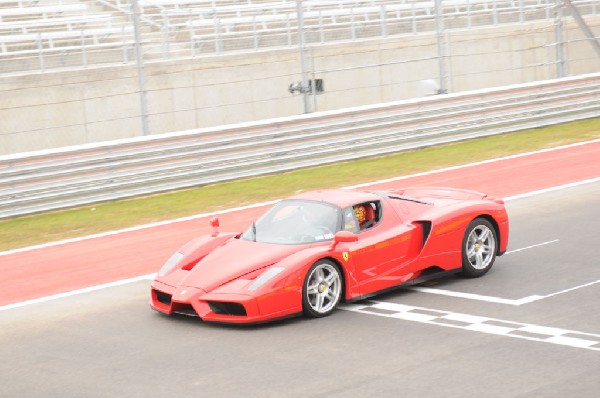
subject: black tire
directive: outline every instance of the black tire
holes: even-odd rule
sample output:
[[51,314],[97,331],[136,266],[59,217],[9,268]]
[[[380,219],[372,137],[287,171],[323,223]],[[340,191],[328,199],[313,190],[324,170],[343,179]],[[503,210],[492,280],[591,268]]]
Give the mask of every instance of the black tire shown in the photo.
[[343,278],[339,266],[330,260],[320,260],[311,266],[307,273],[303,284],[302,297],[303,311],[306,316],[315,318],[327,316],[334,311],[341,300],[343,292]]
[[494,227],[489,221],[483,218],[477,218],[470,222],[465,232],[462,243],[462,275],[466,277],[473,278],[482,276],[490,270],[495,261],[498,245],[497,235]]

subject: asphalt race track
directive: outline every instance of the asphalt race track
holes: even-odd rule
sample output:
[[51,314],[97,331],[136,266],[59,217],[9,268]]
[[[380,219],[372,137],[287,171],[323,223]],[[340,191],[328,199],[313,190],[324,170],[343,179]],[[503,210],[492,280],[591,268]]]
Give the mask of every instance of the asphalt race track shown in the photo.
[[598,258],[600,239],[600,180],[576,186],[506,201],[512,226],[509,251],[484,278],[470,280],[453,277],[411,289],[404,289],[346,306],[329,317],[315,320],[298,318],[260,326],[236,327],[208,324],[194,318],[165,316],[149,309],[147,279],[72,296],[0,311],[0,397],[317,397],[595,397],[600,389],[600,266]]
[[[481,279],[466,280],[453,277],[419,289],[402,290],[349,306],[327,318],[312,320],[300,318],[256,327],[229,327],[204,323],[195,318],[164,316],[148,309],[148,281],[144,281],[6,311],[0,313],[0,392],[2,397],[139,397],[184,396],[215,397],[331,397],[398,396],[433,397],[594,397],[600,386],[600,268],[597,260],[600,210],[600,182],[555,192],[508,202],[513,227],[509,253],[499,259],[490,273]],[[450,297],[448,292],[463,294],[467,297]]]

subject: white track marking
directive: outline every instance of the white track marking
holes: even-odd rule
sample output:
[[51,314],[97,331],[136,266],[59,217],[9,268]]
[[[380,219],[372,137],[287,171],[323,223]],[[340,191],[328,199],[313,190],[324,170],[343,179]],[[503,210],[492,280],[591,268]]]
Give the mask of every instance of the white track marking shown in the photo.
[[582,288],[594,285],[600,283],[600,279],[595,281],[591,282],[577,286],[567,289],[557,292],[549,294],[542,297],[545,298],[552,297],[558,295],[566,293]]
[[518,306],[522,304],[521,300],[508,299],[497,297],[475,294],[471,293],[459,292],[449,290],[426,287],[418,286],[408,288],[422,293],[436,294],[450,297],[454,297],[472,300],[489,302],[491,303],[511,305]]
[[[479,301],[483,301],[492,303],[519,306],[559,295],[600,283],[600,280],[587,283],[556,292],[545,295],[533,295],[517,299],[509,299],[491,296],[469,293],[452,291],[450,290],[419,286],[411,287],[408,289],[424,293],[433,294]],[[545,242],[505,252],[507,254],[514,253],[554,243],[559,241],[559,239]]]
[[[181,218],[143,225],[81,237],[63,240],[1,252],[0,256],[8,255],[23,252],[55,246],[108,236],[166,225],[202,218],[270,205],[278,202],[275,200],[246,206]],[[507,160],[524,157],[587,145],[599,143],[600,139],[593,140],[534,151],[498,158],[440,169],[409,175],[346,187],[343,189],[350,189],[366,187],[383,183],[398,181],[411,178],[430,175],[497,162]],[[542,193],[547,190],[543,190],[528,194],[518,195],[507,198],[507,200],[513,200],[520,197],[531,196],[535,194]],[[570,187],[572,184],[566,184],[570,186],[561,186],[553,189],[562,189]],[[588,182],[594,182],[589,179]]]
[[525,247],[508,251],[504,254],[509,254],[518,252],[541,246],[542,246],[557,242],[560,240],[558,239],[554,239],[556,240],[553,240]]
[[7,310],[28,306],[28,305],[41,303],[63,298],[105,289],[137,282],[147,280],[152,280],[156,275],[155,273],[141,276],[117,281],[95,286],[85,288],[63,293],[53,295],[40,298],[12,304],[0,306],[0,312]]
[[[458,292],[449,290],[426,287],[417,286],[409,288],[412,290],[424,293],[436,294],[445,296],[454,297],[500,304],[513,305],[518,306],[542,299],[548,296],[544,296],[535,295],[519,299],[509,299],[491,296],[474,294],[472,293]],[[506,254],[510,254],[554,243],[559,241],[559,239],[553,240],[536,244],[506,252]]]
[[589,179],[553,187],[517,195],[506,197],[505,196],[504,201],[510,201],[515,200],[547,193],[588,184],[598,182],[600,182],[600,177]]
[[599,143],[600,139],[593,140],[567,145],[535,151],[512,155],[504,157],[491,159],[472,163],[444,168],[410,175],[391,178],[368,183],[354,185],[343,189],[350,189],[361,188],[379,184],[398,181],[411,178],[424,176],[451,171],[493,163],[501,161],[524,157],[544,153],[586,145],[590,144]]
[[600,335],[557,328],[504,320],[481,316],[477,316],[440,310],[386,302],[368,302],[364,304],[341,305],[340,309],[353,312],[433,325],[501,336],[522,339],[587,350],[600,351]]
[[159,222],[138,226],[117,230],[100,233],[86,236],[58,241],[32,246],[0,252],[0,256],[8,255],[23,252],[40,249],[77,242],[114,235],[167,225],[208,217],[256,208],[274,204],[278,201],[274,201],[264,202],[251,205],[222,210],[209,213],[204,213],[192,216]]
[[[600,283],[600,280],[598,280],[546,295],[533,295],[517,299],[509,299],[491,296],[481,295],[471,293],[459,292],[449,290],[418,286],[409,288],[409,289],[425,293],[442,295],[451,297],[455,297],[479,301],[483,301],[493,303],[518,306],[530,303],[586,287],[599,283]],[[514,253],[554,243],[559,241],[559,239],[545,242],[506,252],[506,254]]]
[[451,297],[455,297],[479,301],[483,301],[493,303],[519,306],[559,295],[600,283],[600,279],[580,285],[545,295],[533,295],[517,299],[508,299],[490,296],[461,292],[419,286],[408,288],[412,290],[424,293],[443,295]]

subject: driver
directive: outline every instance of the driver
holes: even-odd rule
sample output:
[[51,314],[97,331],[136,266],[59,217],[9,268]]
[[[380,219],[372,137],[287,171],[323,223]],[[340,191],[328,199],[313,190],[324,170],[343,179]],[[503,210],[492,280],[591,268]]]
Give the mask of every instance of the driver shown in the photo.
[[360,226],[365,222],[366,218],[366,209],[364,205],[358,205],[354,206],[353,205],[353,209],[354,215],[351,211],[346,214],[345,221],[344,230],[357,232],[360,230]]
[[364,205],[356,205],[358,206],[354,206],[354,210],[356,217],[357,220],[360,226],[361,225],[366,221],[366,209]]

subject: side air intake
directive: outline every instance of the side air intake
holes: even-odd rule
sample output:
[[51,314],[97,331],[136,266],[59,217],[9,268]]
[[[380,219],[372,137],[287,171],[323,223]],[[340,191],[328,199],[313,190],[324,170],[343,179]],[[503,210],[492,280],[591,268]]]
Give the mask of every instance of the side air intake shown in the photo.
[[154,294],[155,294],[158,301],[163,304],[167,305],[171,305],[172,296],[171,295],[157,290],[153,290]]
[[432,226],[432,222],[430,221],[416,221],[415,224],[418,224],[422,226],[423,234],[423,240],[422,242],[423,246],[424,246],[428,239],[430,235]]
[[221,302],[209,301],[208,304],[211,310],[216,314],[224,315],[245,316],[247,315],[246,311],[243,305],[239,303],[229,302]]

